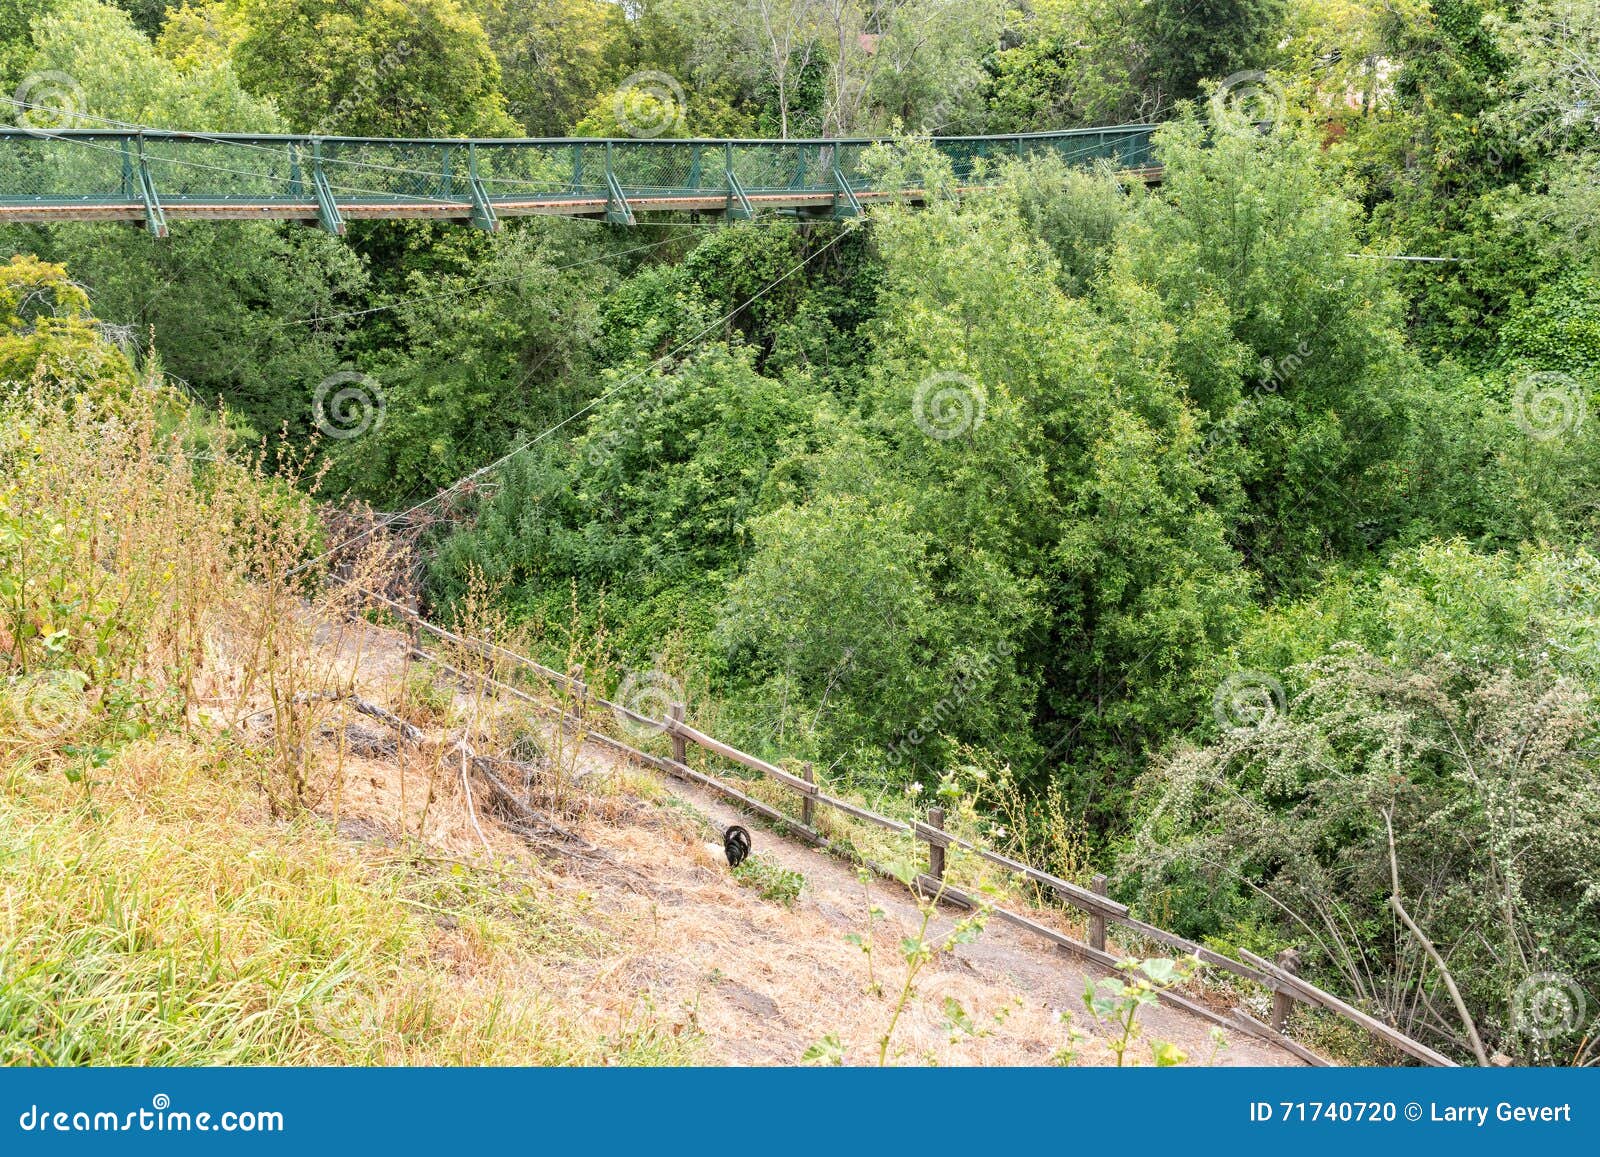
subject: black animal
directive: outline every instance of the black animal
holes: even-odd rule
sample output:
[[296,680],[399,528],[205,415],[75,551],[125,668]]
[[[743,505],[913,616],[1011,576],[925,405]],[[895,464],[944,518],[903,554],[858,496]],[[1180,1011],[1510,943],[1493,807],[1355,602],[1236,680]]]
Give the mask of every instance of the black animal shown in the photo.
[[723,847],[728,864],[735,868],[749,856],[751,849],[751,840],[748,831],[739,825],[727,827],[723,836]]

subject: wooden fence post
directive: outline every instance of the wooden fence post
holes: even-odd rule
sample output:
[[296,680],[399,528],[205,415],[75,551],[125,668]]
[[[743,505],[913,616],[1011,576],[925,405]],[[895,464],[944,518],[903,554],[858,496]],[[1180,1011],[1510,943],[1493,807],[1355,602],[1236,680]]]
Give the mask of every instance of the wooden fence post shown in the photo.
[[[809,794],[802,796],[802,823],[808,828],[815,828],[815,797]],[[806,782],[814,786],[815,780],[813,764],[808,761],[802,764],[801,773]]]
[[[935,880],[943,881],[946,856],[946,848],[939,843],[929,840],[929,875]],[[943,831],[945,814],[942,808],[933,807],[929,809],[927,814],[929,827]]]
[[[1282,1033],[1286,1030],[1288,1018],[1295,1003],[1294,995],[1279,989],[1274,992],[1270,1026],[1275,1032]],[[1301,963],[1301,955],[1293,948],[1288,948],[1277,954],[1276,963],[1286,972],[1298,976]]]
[[[1106,946],[1106,920],[1103,914],[1091,912],[1088,921],[1088,935],[1090,947],[1103,952]],[[1091,890],[1102,896],[1107,895],[1107,875],[1098,873],[1091,878]]]
[[[672,750],[672,759],[678,764],[686,764],[687,741],[682,735],[669,728],[669,734]],[[672,722],[683,723],[685,716],[685,704],[675,702],[668,705],[668,719]]]
[[579,722],[580,726],[586,721],[586,708],[589,696],[587,684],[582,680],[582,666],[575,665],[570,667],[568,673],[574,708],[573,713]]

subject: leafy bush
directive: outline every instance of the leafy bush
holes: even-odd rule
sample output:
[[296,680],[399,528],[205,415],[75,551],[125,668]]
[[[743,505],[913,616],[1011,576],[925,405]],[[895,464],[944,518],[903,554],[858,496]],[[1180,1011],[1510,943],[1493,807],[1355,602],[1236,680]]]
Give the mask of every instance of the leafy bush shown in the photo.
[[764,900],[790,907],[797,901],[804,886],[804,876],[799,872],[787,869],[760,856],[755,856],[745,860],[732,870],[733,877],[743,886],[754,890]]
[[1581,1042],[1592,1026],[1578,1018],[1547,1034],[1518,1019],[1517,994],[1546,974],[1562,974],[1590,990],[1600,978],[1595,906],[1600,889],[1600,801],[1591,748],[1600,716],[1590,692],[1544,665],[1527,672],[1484,666],[1445,654],[1411,667],[1387,662],[1348,644],[1292,672],[1305,689],[1256,725],[1227,728],[1211,745],[1180,750],[1147,777],[1145,816],[1123,868],[1149,894],[1198,872],[1224,900],[1237,894],[1287,915],[1342,991],[1360,994],[1405,1031],[1462,1053],[1468,1032],[1440,995],[1441,979],[1418,939],[1396,924],[1385,904],[1394,895],[1448,959],[1481,1036],[1508,1054],[1533,1060]]

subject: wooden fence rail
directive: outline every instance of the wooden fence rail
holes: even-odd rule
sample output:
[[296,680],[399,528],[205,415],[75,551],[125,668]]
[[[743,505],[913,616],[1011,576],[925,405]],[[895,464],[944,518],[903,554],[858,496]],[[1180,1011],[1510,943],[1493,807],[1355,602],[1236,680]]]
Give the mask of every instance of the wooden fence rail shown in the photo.
[[[588,737],[617,752],[676,777],[698,783],[817,846],[839,850],[814,825],[819,804],[879,828],[913,836],[929,846],[929,870],[920,883],[946,901],[971,908],[977,901],[944,879],[948,849],[957,848],[1049,889],[1057,898],[1089,915],[1088,942],[1078,941],[1027,916],[990,905],[993,915],[1094,963],[1115,968],[1120,958],[1105,950],[1105,927],[1108,922],[1256,984],[1274,993],[1272,1021],[1268,1026],[1235,1008],[1231,1019],[1172,992],[1160,993],[1163,1001],[1209,1021],[1279,1044],[1308,1063],[1325,1065],[1330,1062],[1286,1036],[1287,1019],[1296,1001],[1318,1006],[1354,1023],[1423,1064],[1454,1068],[1454,1061],[1296,975],[1298,955],[1289,950],[1274,964],[1241,949],[1239,961],[1134,917],[1127,907],[1102,894],[1105,878],[1097,875],[1094,887],[1086,888],[969,841],[944,829],[941,809],[930,809],[927,821],[903,822],[824,792],[808,763],[799,776],[686,724],[684,703],[671,703],[665,719],[655,719],[595,694],[581,679],[555,670],[493,644],[444,630],[387,598],[368,591],[374,599],[411,626],[489,660],[510,663],[564,689],[576,711],[549,704],[492,676],[464,671],[416,647],[417,655],[453,675],[492,686],[568,725],[582,727]],[[801,818],[797,820],[778,808],[688,764],[689,743],[767,777],[800,797]],[[590,707],[611,711],[618,720],[635,723],[668,737],[673,753],[670,758],[645,752],[595,728]]]

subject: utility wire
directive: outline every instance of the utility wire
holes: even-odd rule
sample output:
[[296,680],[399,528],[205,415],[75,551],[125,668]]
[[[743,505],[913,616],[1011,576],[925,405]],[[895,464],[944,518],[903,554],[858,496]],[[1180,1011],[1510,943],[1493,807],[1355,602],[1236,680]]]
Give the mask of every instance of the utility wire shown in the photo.
[[521,443],[495,460],[473,471],[426,499],[408,508],[386,516],[364,530],[289,571],[287,577],[293,577],[399,521],[426,508],[499,468],[640,379],[647,373],[692,347],[838,244],[851,231],[847,229],[775,278],[747,299],[671,350],[657,358],[553,425]]

